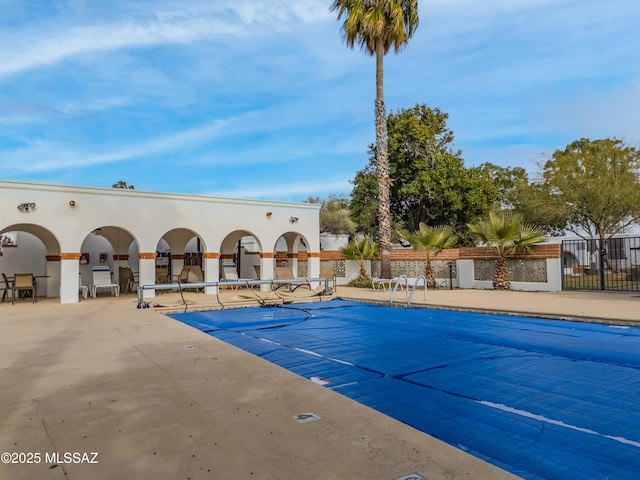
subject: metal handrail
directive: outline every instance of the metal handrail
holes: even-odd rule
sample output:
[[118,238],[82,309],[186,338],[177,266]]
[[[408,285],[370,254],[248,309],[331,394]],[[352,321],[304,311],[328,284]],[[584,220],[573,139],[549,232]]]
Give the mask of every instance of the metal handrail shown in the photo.
[[399,284],[400,286],[400,280],[404,280],[405,282],[405,297],[408,292],[409,282],[408,277],[404,274],[397,277],[393,290],[390,297],[390,304],[392,307],[393,303],[393,298],[397,290],[398,286]]
[[305,278],[269,280],[249,280],[227,281],[205,282],[172,283],[166,284],[148,284],[137,286],[138,294],[138,307],[146,304],[143,297],[144,290],[167,290],[176,289],[181,291],[185,289],[209,287],[230,286],[238,285],[238,286],[286,284],[307,284],[311,282],[324,282],[325,288],[323,293],[327,294],[331,292],[329,285],[329,279],[323,277],[311,278],[305,277]]
[[407,303],[407,307],[410,307],[411,302],[412,298],[420,280],[424,280],[424,301],[428,300],[427,299],[427,281],[425,275],[420,275],[422,276],[417,277],[415,281],[411,291],[409,295]]

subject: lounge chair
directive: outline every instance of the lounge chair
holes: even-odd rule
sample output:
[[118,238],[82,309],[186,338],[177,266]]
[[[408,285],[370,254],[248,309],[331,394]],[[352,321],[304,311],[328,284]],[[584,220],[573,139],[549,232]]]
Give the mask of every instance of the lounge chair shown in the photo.
[[[183,267],[178,277],[178,283],[182,284],[196,282],[204,282],[204,276],[201,268],[197,265],[188,265]],[[202,291],[202,287],[201,287],[196,290]]]
[[[294,280],[296,278],[291,267],[275,267],[274,271],[275,271],[276,280]],[[284,284],[280,284],[274,289],[276,290],[282,287],[287,287],[289,292],[293,292],[294,291],[301,286],[307,286],[311,291],[311,286],[308,282],[306,283],[301,283],[296,285],[291,283]],[[278,284],[277,281],[274,283]]]
[[96,299],[97,291],[100,288],[109,288],[112,295],[119,296],[120,292],[120,288],[119,284],[113,282],[111,278],[111,272],[109,267],[103,267],[97,266],[92,269],[93,278],[93,282],[90,286],[91,296]]
[[[232,282],[239,281],[249,281],[255,279],[249,278],[239,278],[236,270],[236,266],[233,264],[223,264],[223,273],[224,277],[223,282],[226,281]],[[239,285],[232,285],[231,288],[237,289]]]
[[203,273],[199,265],[188,265],[183,267],[178,277],[179,283],[203,282]]

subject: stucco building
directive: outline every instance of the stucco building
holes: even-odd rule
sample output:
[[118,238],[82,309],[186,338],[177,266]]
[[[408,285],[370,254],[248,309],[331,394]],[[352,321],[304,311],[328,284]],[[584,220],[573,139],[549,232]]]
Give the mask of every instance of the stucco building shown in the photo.
[[[247,253],[251,254],[254,276],[266,280],[273,278],[277,252],[286,251],[286,262],[297,273],[299,252],[305,252],[305,275],[318,278],[320,271],[319,204],[263,201],[206,196],[161,193],[127,189],[93,188],[7,181],[0,181],[0,234],[4,234],[5,242],[0,257],[0,271],[10,276],[16,273],[33,273],[41,276],[38,287],[39,295],[59,297],[62,304],[79,302],[78,276],[83,273],[85,285],[92,280],[86,277],[92,265],[108,264],[115,277],[119,267],[128,265],[139,276],[139,285],[153,285],[157,281],[156,272],[159,265],[176,275],[186,264],[200,264],[206,283],[220,280],[222,262],[233,263],[244,278],[240,263]],[[145,297],[155,296],[154,290],[144,290]],[[205,293],[215,293],[215,286],[205,288]],[[244,243],[251,245],[252,252],[245,252]]]

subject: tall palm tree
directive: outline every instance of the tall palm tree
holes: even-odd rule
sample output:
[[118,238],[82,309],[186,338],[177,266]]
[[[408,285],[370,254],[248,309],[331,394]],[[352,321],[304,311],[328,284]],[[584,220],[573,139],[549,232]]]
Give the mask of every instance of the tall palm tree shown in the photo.
[[491,212],[488,219],[472,224],[468,224],[469,230],[479,238],[482,243],[489,247],[493,247],[497,254],[495,275],[493,282],[493,287],[498,290],[507,290],[511,288],[508,269],[506,263],[507,255],[531,252],[535,245],[546,241],[540,228],[524,223],[522,215],[509,211],[501,211],[499,212]]
[[453,234],[453,230],[448,226],[428,226],[424,223],[420,222],[418,231],[410,232],[405,230],[398,232],[400,236],[409,242],[416,250],[420,250],[426,252],[426,258],[425,275],[428,287],[433,289],[436,285],[435,276],[431,263],[434,257],[444,249],[452,247],[457,241],[457,237]]
[[355,240],[351,242],[345,247],[341,249],[341,252],[344,257],[349,260],[354,260],[358,262],[360,270],[358,281],[370,280],[365,268],[364,261],[375,258],[379,253],[379,249],[376,243],[368,237],[365,237],[360,240]]
[[342,28],[347,47],[353,48],[356,43],[368,54],[376,57],[376,88],[375,111],[376,139],[376,164],[378,184],[378,204],[379,238],[381,253],[381,278],[391,278],[390,254],[391,246],[391,229],[390,188],[392,181],[389,174],[387,119],[383,90],[383,59],[392,47],[397,54],[408,42],[416,30],[419,22],[418,9],[418,0],[335,0],[329,10],[338,12],[338,21],[344,17]]

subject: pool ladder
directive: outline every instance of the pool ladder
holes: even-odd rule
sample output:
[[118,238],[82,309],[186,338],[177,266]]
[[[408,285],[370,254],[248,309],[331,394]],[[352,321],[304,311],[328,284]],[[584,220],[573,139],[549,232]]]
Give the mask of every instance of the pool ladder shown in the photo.
[[404,280],[404,284],[407,303],[406,306],[409,307],[411,303],[414,293],[420,282],[422,280],[424,284],[424,300],[427,301],[427,281],[425,276],[423,275],[417,277],[411,289],[410,293],[408,293],[409,289],[409,278],[405,275],[400,275],[396,281],[390,297],[390,305],[393,306],[393,299],[399,285],[402,285],[402,280]]

